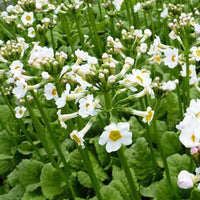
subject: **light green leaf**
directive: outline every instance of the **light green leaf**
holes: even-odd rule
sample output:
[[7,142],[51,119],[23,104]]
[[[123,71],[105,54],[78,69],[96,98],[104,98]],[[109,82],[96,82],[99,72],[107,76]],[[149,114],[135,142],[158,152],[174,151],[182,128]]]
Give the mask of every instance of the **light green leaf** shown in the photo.
[[45,164],[42,169],[40,180],[41,180],[41,185],[42,191],[45,197],[50,199],[50,200],[54,198],[54,197],[63,193],[66,189],[63,185],[63,178],[53,166],[49,163],[50,164]]
[[195,188],[194,190],[193,188],[193,192],[192,190],[190,200],[196,200],[200,199],[200,190]]
[[38,183],[40,179],[40,175],[42,167],[43,164],[40,162],[35,160],[31,160],[25,159],[27,160],[22,160],[20,164],[17,167],[17,168],[19,171],[19,180],[21,184],[25,187],[30,184],[37,183]]
[[194,172],[196,166],[194,162],[190,157],[185,154],[183,155],[178,154],[174,154],[170,156],[167,159],[167,160],[169,167],[169,171],[171,176],[177,177],[179,173],[181,170],[185,170],[189,171]]
[[145,139],[145,138],[142,137],[137,139],[136,143],[126,150],[126,155],[128,163],[130,167],[133,167],[136,176],[139,182],[141,182],[145,184],[147,184],[152,180],[154,171],[152,162],[150,148],[149,150],[148,144]]
[[183,153],[183,149],[181,143],[180,143],[178,135],[174,132],[172,132],[168,131],[164,133],[161,138],[161,143],[165,156],[167,156],[171,155],[175,153]]
[[127,187],[123,185],[123,183],[118,180],[113,180],[109,185],[116,189],[118,192],[119,190],[119,192],[123,198],[123,200],[131,200],[129,194],[128,192],[127,194],[127,189],[124,187]]
[[80,154],[78,150],[79,149],[75,149],[73,152],[69,153],[69,160],[68,162],[71,167],[77,170],[81,170],[83,167],[83,162]]
[[34,191],[36,192],[26,193],[25,193],[22,199],[23,200],[46,200],[46,198],[41,194],[37,192],[39,191]]
[[155,182],[150,185],[151,186],[146,187],[142,187],[140,191],[143,196],[146,197],[151,197],[151,198],[155,197],[155,193],[157,186],[158,188],[159,182]]
[[88,188],[92,188],[92,184],[90,178],[87,173],[83,172],[84,171],[80,171],[77,173],[78,179],[81,185]]
[[102,193],[103,200],[109,200],[107,199],[112,200],[123,200],[122,196],[120,195],[119,191],[118,191],[114,188],[112,186],[108,185],[109,186],[104,186],[100,189],[101,195]]

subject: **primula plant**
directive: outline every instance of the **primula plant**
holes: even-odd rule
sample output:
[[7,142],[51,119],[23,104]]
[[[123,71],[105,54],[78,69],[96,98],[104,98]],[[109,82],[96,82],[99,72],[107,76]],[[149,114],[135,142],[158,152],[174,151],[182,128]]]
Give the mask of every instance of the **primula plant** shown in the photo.
[[5,0],[2,4],[0,15],[0,180],[0,200],[7,200],[133,200],[144,200],[148,199],[159,200],[195,200],[200,199],[200,88],[199,84],[200,38],[200,4],[198,0],[175,0],[171,1],[155,0],[144,1],[140,0],[62,0],[53,1],[47,0],[14,0],[10,3]]

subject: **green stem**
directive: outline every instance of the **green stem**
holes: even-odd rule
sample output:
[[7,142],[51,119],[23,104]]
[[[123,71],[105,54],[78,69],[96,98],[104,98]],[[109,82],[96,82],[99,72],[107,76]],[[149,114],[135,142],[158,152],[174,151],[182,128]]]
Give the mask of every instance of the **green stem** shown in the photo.
[[75,52],[74,47],[71,41],[71,36],[69,26],[68,20],[66,15],[62,14],[60,14],[61,22],[63,26],[61,27],[63,27],[63,31],[65,32],[67,39],[68,42],[71,48],[73,54]]
[[[186,99],[187,104],[186,104],[188,108],[190,101],[190,85],[189,81],[190,83],[189,70],[189,50],[188,45],[187,34],[186,35],[184,31],[184,44],[185,48],[186,64],[186,76],[185,81],[186,79],[186,87],[187,101]],[[187,31],[185,32],[187,33]]]
[[82,33],[79,22],[77,18],[76,12],[73,12],[74,17],[78,31],[79,39],[80,39],[80,43],[83,44],[84,40],[83,34]]
[[102,200],[103,199],[101,195],[100,190],[99,182],[96,177],[94,170],[92,166],[92,163],[89,156],[88,150],[86,145],[85,143],[85,148],[83,149],[79,147],[79,150],[82,156],[82,158],[86,167],[87,171],[93,185],[95,192],[97,196],[98,200]]
[[56,51],[55,46],[53,32],[53,28],[50,28],[51,41],[53,50],[54,50],[54,55]]
[[128,19],[129,25],[130,27],[132,24],[131,15],[129,7],[130,7],[127,0],[125,0],[125,5]]
[[42,118],[44,121],[46,125],[48,132],[49,132],[56,149],[59,155],[62,162],[63,163],[66,170],[66,174],[67,173],[69,177],[71,172],[71,171],[67,163],[64,155],[58,143],[53,131],[52,130],[49,122],[47,117],[39,100],[37,96],[34,91],[31,91],[31,93],[33,97],[35,102],[38,107],[41,114]]
[[180,199],[177,195],[176,191],[175,191],[173,186],[172,183],[171,179],[168,165],[166,157],[164,153],[163,148],[161,142],[161,141],[157,128],[156,117],[157,109],[157,105],[159,105],[159,102],[156,102],[155,111],[153,122],[154,133],[156,134],[156,138],[159,152],[160,152],[162,160],[163,160],[164,167],[167,180],[170,188],[171,188],[173,197],[176,197],[177,200]]
[[94,35],[94,38],[96,42],[94,44],[97,50],[97,54],[99,57],[102,56],[103,53],[99,37],[97,32],[96,23],[95,25],[95,20],[94,16],[93,11],[88,1],[87,2],[87,9],[89,17],[89,19],[91,22],[92,27]]
[[154,40],[155,37],[155,28],[152,15],[152,10],[149,12],[151,24],[152,32],[152,36]]
[[102,13],[100,0],[97,0],[98,6],[100,17],[101,21],[103,18]]
[[115,29],[114,20],[114,16],[110,16],[110,19],[111,31],[112,36],[115,38]]
[[128,165],[127,160],[124,154],[125,148],[125,146],[122,146],[117,152],[118,156],[120,160],[120,162],[123,168],[127,179],[129,184],[130,193],[131,197],[132,200],[140,200],[140,196],[135,183],[133,179],[131,171]]

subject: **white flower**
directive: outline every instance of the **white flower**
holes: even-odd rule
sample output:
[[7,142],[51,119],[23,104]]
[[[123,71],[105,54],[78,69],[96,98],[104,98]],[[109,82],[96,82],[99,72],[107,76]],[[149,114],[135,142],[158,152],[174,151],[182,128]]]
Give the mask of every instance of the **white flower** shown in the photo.
[[195,59],[196,61],[200,61],[200,47],[197,47],[195,46],[191,48],[192,54],[192,55]]
[[16,107],[15,110],[15,114],[16,118],[22,118],[26,110],[27,109],[23,106],[21,107]]
[[200,145],[200,124],[199,120],[198,120],[195,118],[191,118],[188,122],[186,127],[182,130],[180,135],[179,138],[179,139],[184,146],[188,148],[195,147]]
[[172,91],[176,89],[176,85],[178,84],[178,79],[172,81],[171,80],[167,82],[163,82],[161,87],[163,91],[164,90]]
[[28,35],[30,38],[34,38],[36,34],[35,31],[36,30],[32,27],[29,27],[28,30]]
[[93,116],[97,114],[99,110],[95,109],[100,107],[99,102],[99,101],[97,98],[94,102],[93,99],[93,95],[91,94],[89,94],[85,97],[80,99],[79,102],[79,111],[78,111],[80,116],[83,118],[85,118],[89,116]]
[[71,88],[70,84],[66,84],[66,90],[62,93],[61,97],[56,100],[56,102],[57,108],[61,108],[65,106],[67,100],[67,96],[68,96],[71,89]]
[[33,12],[25,12],[21,17],[21,19],[22,23],[26,26],[27,25],[32,25],[34,21],[34,17]]
[[150,124],[151,120],[152,121],[154,114],[154,112],[150,106],[149,108],[148,106],[147,111],[130,110],[132,111],[130,112],[134,115],[135,115],[143,117],[143,121],[146,123]]
[[[196,69],[195,65],[189,65],[189,76],[191,77],[196,76]],[[183,77],[186,77],[186,66],[185,62],[183,66],[182,64],[182,71],[180,72]]]
[[173,49],[167,48],[164,52],[164,53],[166,57],[164,59],[164,64],[168,66],[169,68],[173,68],[177,66],[178,62],[178,49]]
[[123,2],[123,0],[115,0],[112,2],[118,12],[121,8],[121,6]]
[[18,98],[21,98],[25,96],[27,91],[28,91],[27,82],[26,84],[25,80],[21,79],[16,81],[16,87],[12,90],[14,91],[12,91],[14,95]]
[[193,182],[194,174],[187,172],[189,171],[183,170],[179,173],[178,178],[178,179],[177,183],[179,187],[183,189],[187,189],[192,188],[194,184]]
[[190,102],[190,104],[186,111],[188,111],[184,114],[187,116],[187,115],[192,116],[199,118],[200,116],[200,100],[199,99],[195,100],[193,98]]
[[38,9],[42,9],[43,6],[48,4],[48,0],[37,0],[35,1],[36,5],[37,10]]
[[92,125],[91,121],[90,123],[89,121],[86,126],[81,130],[78,132],[77,130],[73,130],[71,134],[70,135],[71,138],[75,140],[77,144],[83,148],[84,148],[84,138],[83,140],[84,135],[88,132]]
[[145,43],[141,43],[141,45],[139,47],[139,51],[142,53],[146,53],[147,49],[147,44]]
[[43,79],[47,80],[51,78],[51,77],[48,72],[42,72],[42,74],[41,74]]
[[23,68],[23,63],[22,63],[18,60],[16,60],[12,62],[10,66],[10,73],[13,74],[14,77],[16,77],[20,76]]
[[133,80],[131,80],[139,85],[144,86],[142,87],[146,87],[150,86],[150,85],[152,81],[152,79],[150,77],[150,72],[144,69],[140,70],[138,69],[134,69],[133,68],[132,73],[134,76]]
[[52,100],[53,99],[57,100],[58,96],[56,87],[53,85],[55,84],[49,83],[45,85],[44,90],[44,94],[47,100]]
[[67,124],[66,126],[65,121],[66,121],[70,119],[74,118],[78,116],[78,112],[67,114],[61,114],[61,110],[59,109],[57,113],[59,121],[60,121],[61,127],[66,128],[67,128]]
[[141,8],[141,3],[137,3],[134,7],[134,13],[138,12]]
[[161,13],[161,16],[162,18],[166,18],[168,15],[168,7],[167,9],[166,4],[163,4],[164,9]]
[[173,30],[169,33],[169,35],[170,39],[174,40],[178,38],[178,37]]
[[101,135],[99,140],[99,144],[102,145],[106,144],[106,150],[108,153],[119,150],[122,144],[126,145],[130,145],[132,142],[132,134],[130,131],[129,133],[130,125],[128,122],[121,122],[117,124],[113,123],[112,123],[104,128],[104,132]]
[[83,61],[87,61],[89,55],[88,52],[86,52],[82,50],[79,49],[75,51],[75,56],[76,54],[78,61],[77,59],[77,64],[79,64]]

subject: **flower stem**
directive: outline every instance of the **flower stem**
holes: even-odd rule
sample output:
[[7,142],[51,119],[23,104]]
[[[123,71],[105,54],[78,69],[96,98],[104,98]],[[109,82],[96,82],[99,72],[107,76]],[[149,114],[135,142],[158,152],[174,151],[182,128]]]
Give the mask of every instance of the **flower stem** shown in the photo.
[[92,10],[91,6],[87,0],[87,9],[89,17],[89,21],[90,20],[94,35],[94,38],[96,42],[94,44],[97,50],[97,55],[100,57],[102,54],[103,53],[99,37],[98,35],[96,26],[95,21],[94,15]]
[[128,180],[131,198],[133,200],[138,200],[140,199],[138,190],[137,189],[136,185],[133,179],[131,171],[128,165],[127,160],[124,154],[124,152],[126,147],[124,146],[122,146],[117,152],[118,156],[120,160],[120,162],[124,170],[127,180]]
[[53,33],[53,28],[50,28],[51,41],[53,50],[54,50],[54,55],[56,51],[55,47],[55,43]]
[[169,186],[170,187],[172,191],[172,195],[175,197],[176,197],[177,200],[180,199],[177,194],[173,187],[171,179],[168,165],[166,157],[164,153],[163,148],[162,146],[160,137],[158,133],[156,120],[157,106],[159,105],[159,101],[157,101],[155,107],[155,112],[153,122],[153,128],[156,135],[157,143],[159,152],[160,152],[162,160],[163,160],[164,167],[166,176]]
[[125,0],[125,5],[128,18],[129,26],[133,25],[132,24],[131,15],[128,2],[129,1]]
[[98,198],[98,200],[102,200],[102,195],[101,197],[99,182],[95,174],[94,170],[92,166],[92,163],[89,156],[88,150],[86,145],[85,143],[85,148],[83,149],[79,147],[79,152],[81,153],[82,157],[83,160],[87,170],[89,176],[94,188],[96,194]]
[[70,32],[68,20],[66,15],[62,14],[60,14],[61,22],[63,26],[62,26],[67,38],[67,40],[71,48],[73,54],[75,52],[74,49],[74,47],[71,41],[71,40],[70,36],[71,38]]
[[100,0],[97,0],[98,6],[100,17],[101,21],[103,19],[101,7],[101,3]]
[[56,149],[59,155],[62,162],[63,163],[66,170],[66,172],[70,177],[70,171],[71,171],[67,163],[64,155],[60,147],[54,134],[52,130],[49,122],[47,117],[37,96],[34,91],[31,91],[31,93],[33,97],[35,102],[38,107],[42,117],[46,125],[48,132],[49,132]]

